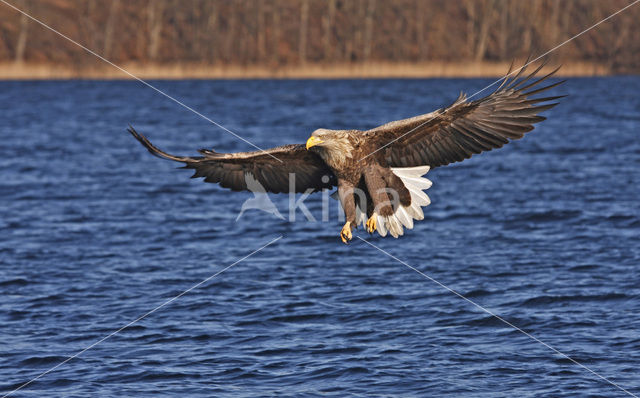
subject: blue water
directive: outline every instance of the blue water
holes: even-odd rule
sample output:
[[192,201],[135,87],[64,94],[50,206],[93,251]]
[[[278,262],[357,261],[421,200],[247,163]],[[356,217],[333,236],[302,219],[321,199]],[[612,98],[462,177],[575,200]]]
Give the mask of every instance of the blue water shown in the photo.
[[[276,238],[281,239],[13,394],[22,397],[64,396],[139,397],[176,396],[398,396],[509,397],[571,396],[614,397],[625,393],[357,238],[348,247],[339,242],[340,220],[308,223],[299,211],[295,223],[253,209],[235,221],[243,201],[253,196],[187,178],[192,174],[151,156],[125,130],[129,122],[163,148],[176,154],[193,154],[201,146],[223,151],[250,150],[250,146],[137,82],[0,82],[0,391],[7,393]],[[640,78],[571,79],[556,92],[571,94],[525,139],[456,165],[433,170],[427,175],[433,182],[425,219],[399,240],[357,234],[631,392],[640,395]],[[263,81],[160,81],[158,87],[261,147],[304,141],[315,128],[369,128],[387,121],[427,112],[453,101],[461,89],[473,93],[491,80],[451,80]],[[319,219],[323,198],[319,194],[304,201]],[[288,195],[271,196],[287,218]]]

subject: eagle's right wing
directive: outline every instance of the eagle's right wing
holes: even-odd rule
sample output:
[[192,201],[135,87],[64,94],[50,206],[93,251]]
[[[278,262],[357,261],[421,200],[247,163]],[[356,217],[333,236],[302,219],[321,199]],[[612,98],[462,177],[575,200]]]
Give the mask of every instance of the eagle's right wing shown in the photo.
[[501,86],[493,93],[483,98],[472,101],[467,100],[465,95],[461,95],[451,106],[428,114],[389,123],[363,133],[365,137],[375,143],[375,148],[369,155],[380,152],[390,167],[412,167],[428,165],[432,168],[463,160],[482,152],[501,147],[511,141],[522,137],[527,132],[533,130],[534,124],[546,119],[538,114],[555,106],[557,102],[551,102],[563,96],[541,97],[534,96],[559,85],[562,81],[549,84],[540,88],[535,87],[553,75],[558,69],[537,79],[536,75],[544,65],[544,63],[526,78],[518,80],[524,68],[512,79],[505,77]]
[[[305,145],[300,144],[281,146],[261,151],[230,153],[220,153],[210,150],[203,149],[199,151],[203,156],[193,157],[184,157],[171,155],[155,147],[147,138],[130,127],[128,131],[152,154],[166,159],[184,163],[186,168],[196,170],[192,178],[205,177],[205,182],[218,183],[223,187],[229,188],[235,191],[248,190],[245,174],[250,174],[269,192],[277,193],[290,192],[304,192],[309,189],[316,191],[337,185],[336,177],[319,156],[306,150]],[[290,180],[294,183],[293,190],[290,190]]]

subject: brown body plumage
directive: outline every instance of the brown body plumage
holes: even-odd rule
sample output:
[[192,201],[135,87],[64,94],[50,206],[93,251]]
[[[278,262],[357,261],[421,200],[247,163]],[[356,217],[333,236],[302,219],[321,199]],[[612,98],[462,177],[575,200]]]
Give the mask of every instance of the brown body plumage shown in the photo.
[[546,119],[538,114],[556,105],[553,101],[561,97],[531,98],[531,96],[556,86],[561,82],[534,89],[534,87],[552,75],[555,71],[535,81],[535,77],[541,66],[525,78],[518,80],[522,70],[512,79],[506,78],[495,92],[479,100],[468,101],[463,94],[450,106],[427,114],[389,123],[367,131],[318,129],[314,132],[305,145],[287,145],[263,151],[224,154],[209,150],[199,150],[202,156],[196,157],[173,156],[158,149],[131,127],[128,131],[155,155],[183,163],[195,171],[194,177],[204,177],[206,182],[213,182],[234,190],[247,190],[245,174],[250,174],[269,192],[312,192],[337,186],[339,199],[345,212],[347,222],[340,233],[344,242],[350,241],[352,229],[360,223],[365,224],[363,216],[368,215],[366,226],[369,232],[376,230],[383,236],[388,232],[395,237],[403,234],[403,228],[412,228],[414,220],[423,219],[422,207],[429,203],[428,198],[422,191],[430,186],[430,181],[420,177],[429,169],[466,159],[478,153],[500,147],[532,130],[533,124]]

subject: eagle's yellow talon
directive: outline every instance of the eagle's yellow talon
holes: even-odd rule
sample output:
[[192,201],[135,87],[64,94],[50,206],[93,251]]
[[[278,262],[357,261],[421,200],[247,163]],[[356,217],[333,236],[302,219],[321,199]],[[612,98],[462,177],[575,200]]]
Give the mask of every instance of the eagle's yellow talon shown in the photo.
[[342,242],[346,244],[351,240],[352,240],[352,236],[350,222],[346,222],[341,231],[340,235]]
[[375,213],[367,220],[366,224],[366,228],[367,232],[371,234],[376,231],[377,227],[377,216]]

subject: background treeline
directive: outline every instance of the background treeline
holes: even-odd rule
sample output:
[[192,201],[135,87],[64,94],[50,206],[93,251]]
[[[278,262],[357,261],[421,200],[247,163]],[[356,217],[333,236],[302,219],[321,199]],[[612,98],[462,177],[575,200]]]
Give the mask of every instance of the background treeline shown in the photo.
[[[502,61],[544,52],[628,4],[630,0],[283,0],[10,0],[15,5],[114,62],[132,62],[162,64],[191,63],[210,65],[262,65],[268,67],[306,64],[345,64],[374,62],[471,61]],[[555,61],[580,61],[601,63],[614,73],[640,72],[640,4],[629,9],[565,46],[553,56]],[[50,63],[81,66],[97,61],[82,50],[0,3],[0,62]]]

